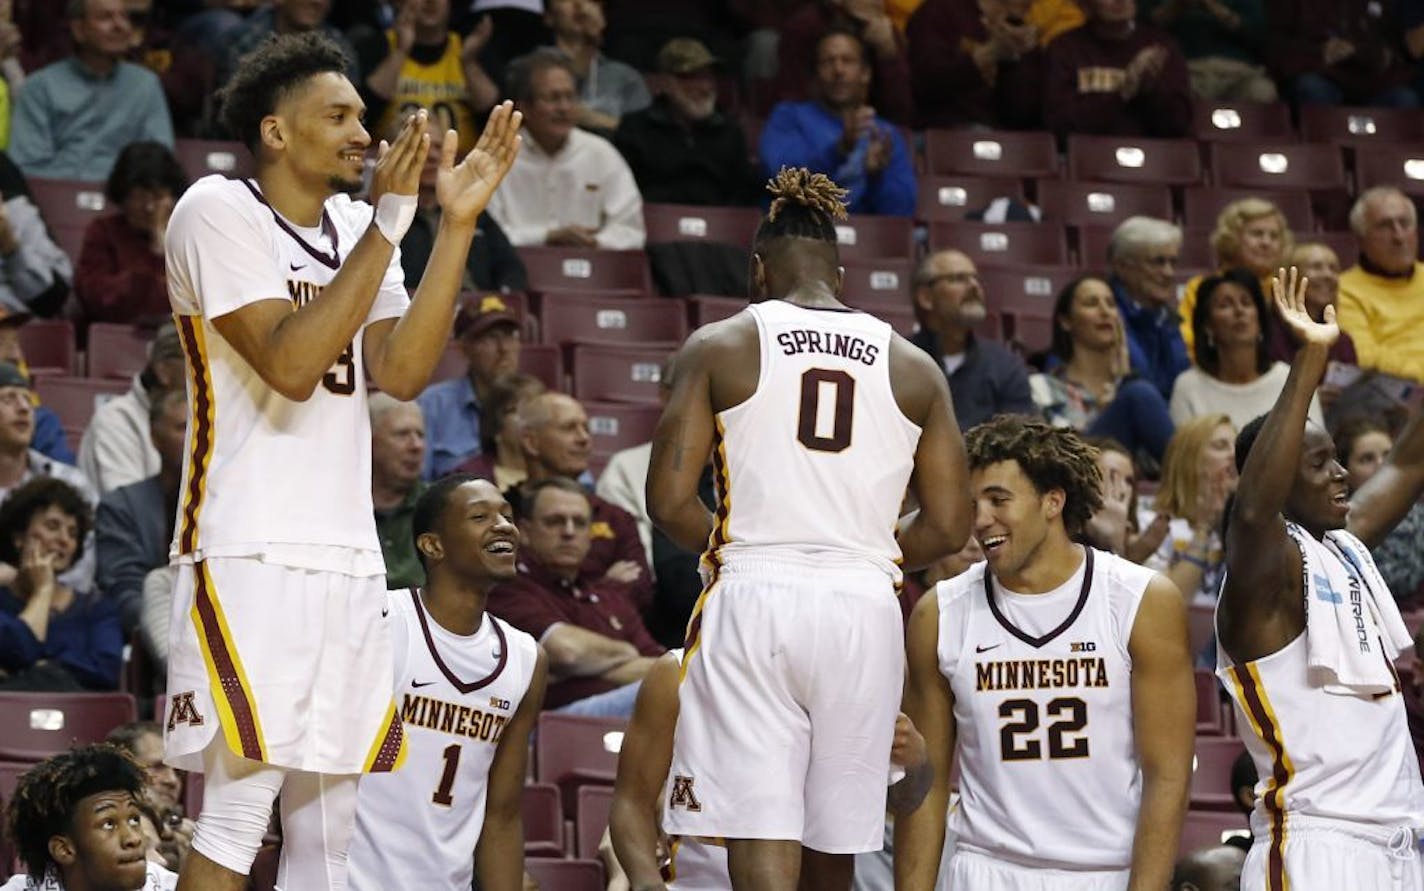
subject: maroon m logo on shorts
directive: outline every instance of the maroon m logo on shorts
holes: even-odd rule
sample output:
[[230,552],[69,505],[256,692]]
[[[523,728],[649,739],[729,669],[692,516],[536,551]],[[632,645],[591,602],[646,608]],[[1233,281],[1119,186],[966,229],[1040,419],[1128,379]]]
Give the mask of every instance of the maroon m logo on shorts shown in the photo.
[[197,711],[194,699],[195,693],[191,691],[176,694],[170,707],[167,725],[167,731],[172,732],[179,724],[188,724],[196,727],[205,724],[204,718]]
[[680,775],[675,775],[673,781],[670,798],[670,807],[681,807],[691,812],[700,812],[702,808],[693,791],[694,778]]

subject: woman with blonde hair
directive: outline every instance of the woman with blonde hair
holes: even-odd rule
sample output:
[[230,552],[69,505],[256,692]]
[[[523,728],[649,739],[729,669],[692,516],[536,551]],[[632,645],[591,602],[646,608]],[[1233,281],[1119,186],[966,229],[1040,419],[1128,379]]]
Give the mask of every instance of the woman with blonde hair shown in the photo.
[[1234,453],[1236,430],[1226,414],[1201,415],[1178,427],[1165,452],[1161,484],[1151,511],[1144,512],[1145,527],[1161,513],[1170,517],[1167,535],[1156,551],[1143,564],[1171,578],[1189,603],[1214,604],[1225,567],[1220,525],[1228,496],[1235,490],[1237,475]]
[[[1262,294],[1270,293],[1270,279],[1286,262],[1294,246],[1293,237],[1284,214],[1275,204],[1263,198],[1251,197],[1231,202],[1219,214],[1210,240],[1219,272],[1235,267],[1243,267],[1252,271],[1259,280]],[[1192,317],[1200,284],[1206,276],[1198,275],[1186,282],[1179,306],[1181,332],[1189,356],[1194,356],[1194,333],[1192,329]]]

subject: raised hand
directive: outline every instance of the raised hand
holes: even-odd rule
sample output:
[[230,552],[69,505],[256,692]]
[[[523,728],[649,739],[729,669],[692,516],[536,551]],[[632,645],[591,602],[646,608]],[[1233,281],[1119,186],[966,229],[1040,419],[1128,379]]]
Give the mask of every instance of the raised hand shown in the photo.
[[[421,174],[430,146],[430,138],[427,132],[428,111],[421,108],[407,117],[393,142],[380,141],[368,202],[375,206],[383,194],[413,195],[418,192]],[[456,140],[452,137],[446,140],[446,153],[453,153]]]
[[437,177],[436,194],[443,213],[455,222],[473,225],[515,160],[522,143],[520,135],[522,116],[508,100],[494,108],[475,146],[459,164],[455,164],[457,141],[454,132],[448,133],[442,147],[442,157]]
[[487,13],[479,21],[477,25],[465,39],[462,43],[461,54],[462,61],[473,62],[477,60],[479,55],[491,39],[493,32],[493,20]]
[[1278,315],[1296,342],[1303,346],[1314,344],[1329,348],[1338,340],[1340,333],[1334,306],[1328,305],[1324,308],[1322,321],[1316,323],[1307,310],[1306,295],[1309,279],[1300,275],[1298,269],[1293,266],[1288,270],[1281,268],[1272,279],[1272,293]]

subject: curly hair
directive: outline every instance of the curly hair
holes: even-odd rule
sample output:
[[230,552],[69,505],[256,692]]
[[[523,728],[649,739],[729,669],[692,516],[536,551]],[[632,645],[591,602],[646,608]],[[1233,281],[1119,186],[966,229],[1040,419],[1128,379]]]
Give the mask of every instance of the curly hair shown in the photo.
[[306,80],[316,75],[329,72],[345,75],[349,61],[340,46],[318,31],[291,35],[274,35],[252,52],[242,57],[233,76],[217,95],[220,106],[220,121],[232,137],[243,142],[256,155],[261,139],[260,126],[263,118],[274,113],[278,104]]
[[110,744],[105,743],[80,747],[57,755],[39,764],[21,776],[6,812],[8,832],[29,875],[39,882],[47,873],[58,868],[49,854],[49,839],[72,832],[76,808],[81,800],[92,795],[108,792],[126,792],[141,801],[145,782],[144,771],[126,752]]
[[773,197],[768,213],[758,227],[753,242],[753,250],[757,251],[769,240],[786,237],[806,238],[836,244],[838,240],[834,221],[846,218],[846,191],[824,174],[813,173],[805,168],[782,167],[775,177],[768,181],[767,189]]
[[1288,257],[1293,247],[1293,237],[1288,223],[1282,211],[1270,201],[1257,197],[1249,197],[1228,203],[1218,215],[1210,240],[1217,262],[1223,266],[1238,265],[1241,261],[1241,234],[1248,224],[1265,217],[1275,217],[1281,232],[1280,261]]
[[1065,498],[1062,516],[1065,529],[1071,537],[1079,534],[1090,517],[1102,507],[1101,473],[1096,463],[1098,450],[1070,428],[1054,427],[1042,419],[1019,415],[1000,415],[973,428],[967,433],[965,442],[970,470],[977,470],[1000,462],[1014,460],[1039,494],[1055,489],[1063,490]]
[[1256,366],[1258,374],[1265,374],[1275,362],[1270,355],[1268,344],[1272,325],[1272,315],[1256,275],[1245,267],[1236,267],[1204,279],[1199,286],[1191,320],[1197,364],[1205,372],[1215,377],[1219,374],[1220,358],[1217,346],[1208,331],[1212,300],[1219,288],[1226,284],[1235,284],[1246,291],[1257,313],[1259,334],[1256,345]]
[[53,505],[73,517],[76,522],[76,546],[71,565],[79,560],[83,552],[83,543],[92,525],[92,508],[83,495],[71,485],[54,477],[36,477],[13,489],[0,505],[0,559],[13,565],[20,565],[20,548],[15,539],[23,538],[34,515]]

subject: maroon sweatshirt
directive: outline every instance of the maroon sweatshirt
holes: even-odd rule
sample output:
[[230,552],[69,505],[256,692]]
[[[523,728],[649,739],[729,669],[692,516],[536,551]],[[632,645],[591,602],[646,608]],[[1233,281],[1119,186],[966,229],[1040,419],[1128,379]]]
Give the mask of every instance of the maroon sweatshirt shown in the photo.
[[919,125],[923,127],[953,127],[973,122],[1014,129],[1032,129],[1040,126],[1044,55],[1036,50],[1015,61],[999,64],[993,85],[987,83],[970,53],[988,39],[978,0],[924,0],[906,25],[908,55]]
[[[1188,133],[1192,114],[1191,94],[1185,59],[1171,37],[1164,31],[1153,26],[1139,23],[1125,38],[1111,39],[1099,35],[1091,23],[1059,35],[1047,48],[1047,73],[1043,104],[1046,127],[1060,134],[1075,133],[1161,137],[1181,137]],[[1166,48],[1169,56],[1155,78],[1145,84],[1130,101],[1123,99],[1119,92],[1127,66],[1139,52],[1156,44]]]

